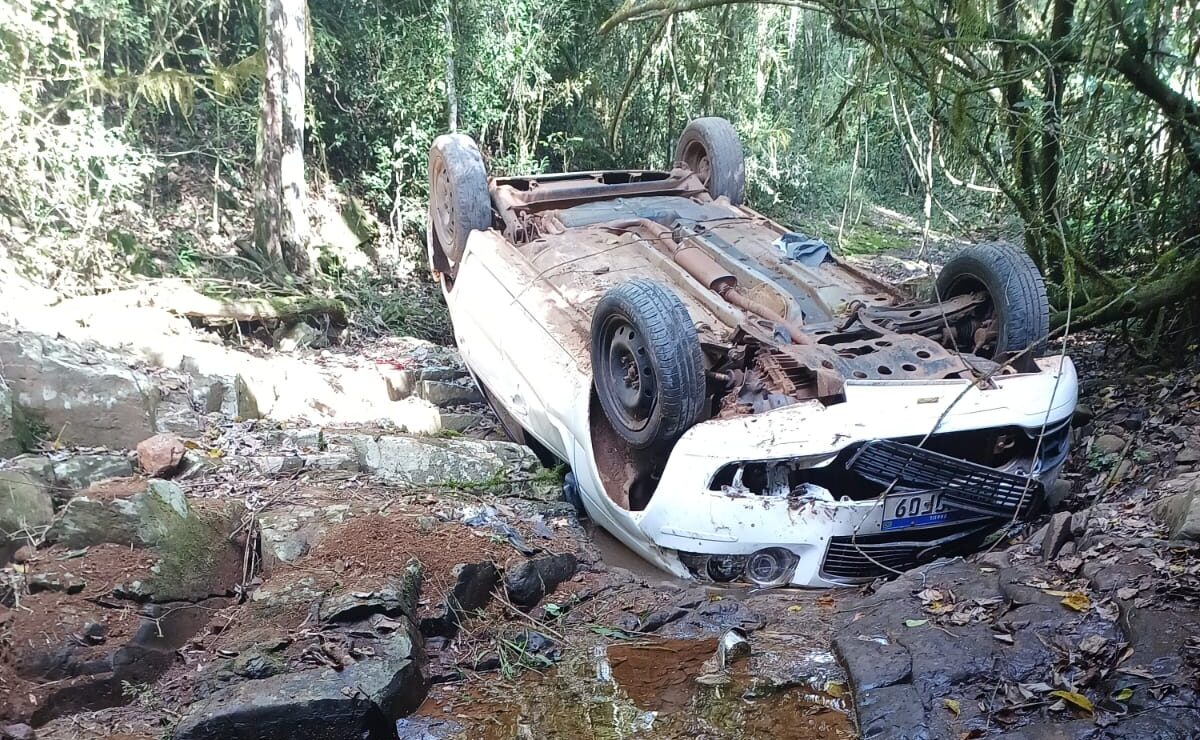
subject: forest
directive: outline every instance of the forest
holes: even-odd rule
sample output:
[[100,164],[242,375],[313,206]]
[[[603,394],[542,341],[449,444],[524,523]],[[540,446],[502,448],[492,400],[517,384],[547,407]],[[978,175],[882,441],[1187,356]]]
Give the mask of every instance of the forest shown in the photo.
[[322,740],[486,738],[1192,740],[1200,736],[1200,13],[1197,0],[0,0],[0,740]]
[[[1172,353],[1195,337],[1199,318],[1191,298],[1200,284],[1200,74],[1200,9],[1190,2],[1110,0],[906,0],[899,4],[865,0],[734,2],[726,0],[629,0],[624,3],[478,0],[313,2],[294,0],[8,0],[0,43],[0,177],[0,240],[42,278],[86,291],[133,272],[191,272],[280,292],[348,297],[397,319],[424,310],[399,294],[382,302],[390,283],[360,279],[311,232],[282,236],[307,257],[278,271],[258,255],[273,248],[262,229],[263,154],[285,136],[298,157],[288,167],[313,202],[336,190],[369,236],[399,253],[421,253],[427,152],[433,137],[450,129],[468,133],[481,143],[491,174],[668,165],[674,137],[688,119],[705,114],[731,118],[746,143],[751,204],[777,218],[832,236],[842,249],[876,250],[890,235],[871,225],[873,208],[901,214],[925,234],[932,229],[1024,244],[1049,282],[1055,331],[1118,323],[1142,351]],[[263,115],[280,64],[297,72],[284,124]],[[173,225],[146,230],[138,204],[168,210],[186,200],[191,210]]]

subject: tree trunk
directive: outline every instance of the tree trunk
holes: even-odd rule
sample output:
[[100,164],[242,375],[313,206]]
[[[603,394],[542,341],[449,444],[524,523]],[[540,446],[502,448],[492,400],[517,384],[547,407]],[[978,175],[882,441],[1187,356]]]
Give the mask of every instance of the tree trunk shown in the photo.
[[447,39],[447,49],[445,65],[445,80],[448,105],[448,130],[452,133],[457,132],[458,114],[458,98],[456,80],[456,42],[454,22],[454,14],[455,10],[453,0],[448,0],[447,5],[445,23],[445,31]]
[[307,275],[311,269],[307,248],[309,229],[306,212],[306,187],[303,153],[303,135],[305,108],[306,20],[306,0],[265,0],[264,62],[265,66],[256,165],[258,176],[255,219],[255,246],[264,268],[274,275]]

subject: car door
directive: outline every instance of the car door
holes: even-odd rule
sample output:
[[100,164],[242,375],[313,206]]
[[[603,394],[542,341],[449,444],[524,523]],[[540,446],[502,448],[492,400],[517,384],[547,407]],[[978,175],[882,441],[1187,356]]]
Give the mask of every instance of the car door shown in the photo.
[[522,295],[522,269],[511,261],[521,257],[494,232],[476,233],[469,243],[448,299],[451,303],[456,341],[467,364],[487,387],[495,402],[503,406],[524,429],[557,455],[566,459],[567,452],[560,427],[551,411],[555,404],[570,402],[562,398],[563,355],[561,349],[544,327],[528,310]]

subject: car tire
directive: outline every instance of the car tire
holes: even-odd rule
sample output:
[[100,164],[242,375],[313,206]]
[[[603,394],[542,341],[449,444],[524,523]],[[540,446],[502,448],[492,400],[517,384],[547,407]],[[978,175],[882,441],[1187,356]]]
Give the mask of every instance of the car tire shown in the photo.
[[1049,306],[1044,281],[1033,260],[1023,249],[1004,243],[984,243],[970,246],[957,253],[942,269],[937,280],[938,295],[942,300],[967,293],[985,290],[990,300],[990,306],[985,309],[998,324],[998,333],[992,351],[983,355],[999,363],[1022,352],[1013,365],[1020,371],[1029,371],[1036,369],[1033,359],[1043,353],[1049,332]]
[[683,164],[693,171],[705,185],[710,195],[715,198],[725,196],[733,205],[741,205],[744,199],[746,177],[744,155],[741,140],[733,126],[728,120],[718,117],[705,117],[692,120],[685,128],[680,137],[675,154],[675,161]]
[[454,277],[464,252],[469,234],[474,230],[486,230],[492,226],[493,219],[485,166],[479,149],[470,137],[459,134],[447,134],[436,138],[429,152],[429,207],[427,232],[431,270]]
[[672,444],[700,418],[706,398],[704,364],[698,334],[689,314],[678,297],[664,286],[652,280],[635,279],[612,288],[603,295],[594,312],[591,331],[591,351],[593,380],[601,406],[613,429],[635,449],[661,448]]

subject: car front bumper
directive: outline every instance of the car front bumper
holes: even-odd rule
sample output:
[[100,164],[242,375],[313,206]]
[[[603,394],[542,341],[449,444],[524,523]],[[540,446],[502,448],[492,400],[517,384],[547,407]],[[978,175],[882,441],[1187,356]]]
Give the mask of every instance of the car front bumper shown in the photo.
[[[747,556],[777,547],[789,552],[796,562],[786,583],[796,586],[825,587],[861,582],[975,546],[1010,519],[1026,519],[1040,507],[1043,487],[1054,480],[1065,456],[1065,429],[1077,401],[1077,376],[1068,357],[1038,360],[1043,372],[998,378],[993,388],[979,389],[957,381],[915,382],[847,382],[845,402],[827,407],[812,401],[759,414],[709,421],[695,426],[676,443],[647,509],[635,515],[636,526],[653,543],[656,563],[680,575],[694,575],[697,562],[707,556]],[[854,465],[858,474],[886,478],[893,468],[907,491],[939,490],[960,519],[949,523],[885,531],[883,498],[853,499],[843,491],[831,490],[832,500],[733,492],[712,486],[714,475],[726,465],[744,462],[785,460],[795,466]],[[1010,463],[999,471],[955,460],[920,459],[911,465],[914,447],[872,441],[920,438],[936,430],[937,434],[1018,427],[1035,439],[1044,430],[1060,429],[1059,449]]]

